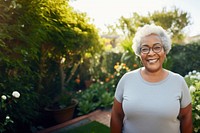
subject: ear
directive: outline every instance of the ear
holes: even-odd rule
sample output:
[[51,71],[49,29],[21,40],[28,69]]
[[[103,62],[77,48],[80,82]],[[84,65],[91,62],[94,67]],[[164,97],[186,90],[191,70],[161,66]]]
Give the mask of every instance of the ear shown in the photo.
[[165,60],[167,55],[165,51],[164,56]]
[[164,62],[163,63],[167,62],[167,54],[165,52],[164,57]]
[[140,65],[144,66],[143,65],[142,59],[140,54],[138,57],[140,61]]

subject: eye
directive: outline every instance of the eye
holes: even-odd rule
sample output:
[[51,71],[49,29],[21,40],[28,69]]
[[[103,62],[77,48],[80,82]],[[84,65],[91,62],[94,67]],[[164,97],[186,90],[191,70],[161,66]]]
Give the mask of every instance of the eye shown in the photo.
[[162,48],[162,46],[158,45],[156,46],[155,47],[154,45],[153,50],[157,52],[158,50],[159,52]]
[[149,52],[149,48],[147,47],[142,47],[141,50],[142,53],[148,53]]

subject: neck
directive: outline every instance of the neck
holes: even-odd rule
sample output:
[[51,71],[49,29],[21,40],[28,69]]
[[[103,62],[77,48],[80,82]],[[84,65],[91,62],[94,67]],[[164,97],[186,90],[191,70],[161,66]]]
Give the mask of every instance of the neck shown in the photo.
[[142,71],[143,73],[149,76],[155,76],[161,75],[166,72],[165,71],[163,68],[161,68],[160,69],[153,71],[149,70],[144,67],[143,66]]
[[142,76],[144,80],[151,82],[158,82],[166,78],[168,74],[168,72],[164,69],[162,68],[156,71],[151,71],[147,70],[145,67],[141,69],[141,76]]

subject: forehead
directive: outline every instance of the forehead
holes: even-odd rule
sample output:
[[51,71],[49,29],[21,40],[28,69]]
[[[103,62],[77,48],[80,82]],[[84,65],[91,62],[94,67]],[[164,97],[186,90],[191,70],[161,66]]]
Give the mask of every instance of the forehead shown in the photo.
[[156,44],[162,44],[161,38],[156,34],[151,34],[147,36],[146,36],[141,39],[141,46],[152,46]]

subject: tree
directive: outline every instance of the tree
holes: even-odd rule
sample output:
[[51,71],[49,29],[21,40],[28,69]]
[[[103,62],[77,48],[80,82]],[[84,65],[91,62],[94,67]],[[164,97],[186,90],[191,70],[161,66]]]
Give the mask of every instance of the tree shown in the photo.
[[[89,19],[85,14],[76,12],[68,5],[68,1],[64,0],[58,0],[54,1],[50,0],[8,0],[6,1],[2,0],[0,3],[0,12],[1,10],[0,19],[0,53],[1,57],[0,64],[0,70],[1,74],[0,77],[1,81],[0,85],[1,89],[0,94],[9,93],[17,89],[21,94],[19,101],[19,105],[14,111],[10,110],[11,117],[17,123],[14,123],[15,128],[11,127],[17,132],[17,128],[25,125],[27,129],[36,120],[40,109],[47,104],[45,100],[46,96],[51,96],[52,93],[63,88],[65,79],[62,80],[64,71],[71,70],[73,66],[81,61],[81,58],[84,58],[85,53],[89,52],[91,53],[97,51],[96,49],[99,48],[99,37],[96,29],[93,25],[89,23]],[[63,58],[65,58],[65,63],[61,62]],[[39,97],[44,99],[40,101]],[[25,133],[27,131],[23,128]]]
[[175,8],[171,11],[167,11],[166,8],[162,8],[164,9],[160,12],[156,11],[152,14],[150,15],[150,19],[152,19],[154,23],[161,26],[165,29],[170,33],[171,33],[172,37],[172,41],[176,43],[180,43],[184,38],[185,36],[183,32],[183,29],[190,24],[190,17],[188,13],[180,10],[177,8]]
[[140,27],[146,24],[149,24],[154,23],[161,26],[166,30],[172,35],[172,41],[175,43],[179,43],[182,41],[183,41],[185,34],[184,36],[183,30],[186,26],[190,24],[190,17],[188,13],[181,10],[175,7],[172,10],[168,11],[165,9],[167,8],[163,8],[162,11],[156,11],[152,13],[150,13],[146,16],[141,16],[137,13],[135,12],[130,18],[126,18],[122,16],[119,20],[119,23],[118,28],[121,29],[126,36],[133,37],[138,27]]
[[133,17],[127,18],[123,17],[123,16],[119,19],[119,23],[117,27],[122,30],[122,31],[125,35],[127,37],[133,37],[138,27],[140,27],[146,24],[150,24],[150,20],[149,17],[140,16],[138,13],[134,12],[132,16]]

